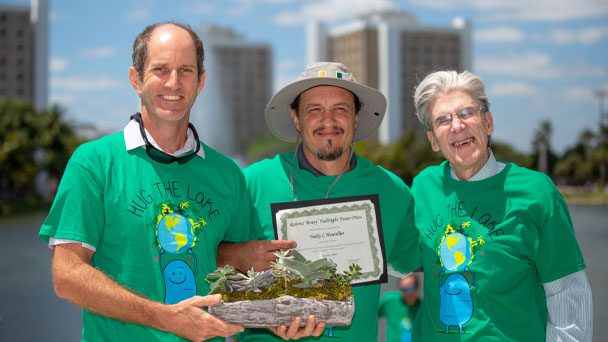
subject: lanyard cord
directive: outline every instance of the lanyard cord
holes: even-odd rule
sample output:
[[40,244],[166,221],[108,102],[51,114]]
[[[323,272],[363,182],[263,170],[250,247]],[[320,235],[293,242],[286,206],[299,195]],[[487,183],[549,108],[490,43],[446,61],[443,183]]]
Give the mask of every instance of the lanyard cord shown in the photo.
[[299,135],[299,131],[296,140],[294,155],[291,167],[290,174],[290,184],[293,197],[293,201],[295,202],[297,201],[296,198],[294,188],[293,174],[295,162],[299,145],[300,133]]
[[[354,153],[354,138],[350,145],[350,153],[349,158],[346,164],[342,170],[328,189],[324,199],[327,199],[332,188],[338,181],[345,172],[351,163],[352,158]],[[299,145],[299,140],[300,136],[298,132],[296,143],[296,146],[290,172],[290,184],[293,197],[293,201],[296,202],[296,199],[294,187],[293,173]]]

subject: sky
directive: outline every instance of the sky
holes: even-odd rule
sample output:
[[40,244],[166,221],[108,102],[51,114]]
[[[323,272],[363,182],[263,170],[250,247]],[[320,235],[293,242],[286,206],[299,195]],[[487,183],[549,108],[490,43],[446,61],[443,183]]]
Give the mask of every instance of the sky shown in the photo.
[[[549,120],[553,128],[551,146],[558,154],[575,144],[584,128],[596,132],[600,118],[600,99],[594,94],[599,90],[608,91],[608,0],[409,0],[210,0],[206,1],[136,0],[50,0],[49,65],[49,95],[51,104],[58,104],[64,109],[69,120],[78,124],[93,124],[106,132],[114,132],[123,128],[131,114],[139,110],[139,101],[128,80],[133,40],[144,27],[153,22],[175,20],[189,24],[195,28],[207,23],[230,28],[250,41],[269,44],[273,51],[274,91],[297,78],[306,66],[305,24],[313,19],[326,20],[330,28],[355,19],[359,14],[374,10],[394,9],[414,14],[423,26],[450,26],[455,16],[471,20],[473,27],[473,58],[472,71],[484,78],[494,120],[494,140],[507,143],[522,152],[531,152],[534,133],[543,120]],[[29,4],[29,0],[0,0],[2,4]],[[608,97],[604,102],[608,111]]]

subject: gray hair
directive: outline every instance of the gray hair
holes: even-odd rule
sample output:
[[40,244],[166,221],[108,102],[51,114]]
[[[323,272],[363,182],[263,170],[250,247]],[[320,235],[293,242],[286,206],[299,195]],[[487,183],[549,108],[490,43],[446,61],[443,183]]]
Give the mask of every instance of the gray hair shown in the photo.
[[416,109],[416,114],[420,122],[424,125],[427,130],[432,130],[432,128],[429,110],[437,95],[443,92],[448,92],[452,90],[464,90],[469,91],[480,107],[483,116],[488,111],[490,105],[485,90],[485,85],[480,77],[467,71],[460,73],[453,71],[437,71],[426,76],[415,89],[414,98],[414,102]]

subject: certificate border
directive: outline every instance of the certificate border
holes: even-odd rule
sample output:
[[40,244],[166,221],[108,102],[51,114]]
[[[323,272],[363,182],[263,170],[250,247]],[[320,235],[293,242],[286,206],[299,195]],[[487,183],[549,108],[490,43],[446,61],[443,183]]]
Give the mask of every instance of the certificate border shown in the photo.
[[[381,218],[379,201],[379,197],[376,193],[371,195],[365,195],[322,199],[273,203],[270,204],[271,208],[271,213],[275,239],[279,239],[276,215],[280,210],[291,209],[297,209],[321,205],[325,205],[337,203],[367,200],[371,201],[375,208],[374,212],[377,225],[377,229],[380,248],[383,257],[382,266],[382,273],[379,278],[371,281],[357,283],[351,285],[354,286],[369,285],[383,283],[387,283],[388,281],[387,262]],[[376,258],[378,254],[374,254],[374,258]]]

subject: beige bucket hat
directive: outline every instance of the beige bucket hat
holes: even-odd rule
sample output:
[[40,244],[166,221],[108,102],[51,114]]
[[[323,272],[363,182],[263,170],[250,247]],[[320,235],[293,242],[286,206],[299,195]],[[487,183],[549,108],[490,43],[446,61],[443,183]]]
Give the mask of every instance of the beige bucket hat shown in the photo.
[[305,70],[296,81],[284,87],[274,95],[266,106],[265,117],[268,128],[278,139],[289,142],[296,142],[298,133],[294,125],[290,110],[290,105],[299,94],[313,87],[325,85],[341,87],[350,91],[358,97],[362,105],[358,115],[358,124],[354,138],[354,142],[363,140],[372,134],[380,125],[385,114],[387,103],[385,96],[378,90],[358,83],[344,64],[333,62],[316,62],[308,65]]

